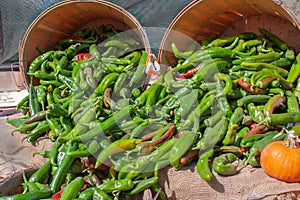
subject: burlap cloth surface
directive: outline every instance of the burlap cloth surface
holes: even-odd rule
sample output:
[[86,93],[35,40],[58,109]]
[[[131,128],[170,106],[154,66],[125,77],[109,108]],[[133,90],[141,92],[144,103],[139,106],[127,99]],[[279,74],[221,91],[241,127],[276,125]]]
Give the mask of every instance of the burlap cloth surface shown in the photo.
[[247,200],[262,199],[266,200],[281,199],[300,199],[299,193],[300,189],[300,183],[285,183],[274,179],[266,175],[261,168],[254,168],[250,166],[240,168],[239,174],[232,176],[223,177],[216,174],[213,180],[206,182],[200,178],[196,171],[195,164],[193,164],[177,171],[172,168],[165,168],[161,170],[159,174],[160,178],[160,184],[170,199],[183,200],[208,200],[215,199],[219,200],[223,199],[230,200]]

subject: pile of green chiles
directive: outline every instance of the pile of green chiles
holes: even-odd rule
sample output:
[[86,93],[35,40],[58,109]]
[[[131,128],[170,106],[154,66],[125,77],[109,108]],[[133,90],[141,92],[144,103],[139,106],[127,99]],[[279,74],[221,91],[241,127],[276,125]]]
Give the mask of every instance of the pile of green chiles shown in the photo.
[[146,66],[152,64],[145,50],[138,48],[139,43],[131,37],[115,37],[119,31],[115,30],[110,24],[94,29],[85,29],[62,41],[52,50],[39,49],[42,53],[29,65],[28,74],[32,82],[29,86],[29,94],[16,107],[24,112],[24,117],[19,119],[8,119],[7,122],[15,126],[17,131],[25,134],[29,143],[46,136],[54,142],[51,150],[37,153],[50,159],[28,179],[24,176],[24,193],[1,199],[122,199],[139,194],[148,189],[158,194],[160,199],[168,199],[159,184],[159,169],[170,165],[177,170],[192,163],[196,163],[196,169],[202,180],[209,181],[214,177],[213,172],[225,176],[237,174],[239,170],[239,161],[243,161],[243,165],[259,166],[259,156],[263,148],[271,142],[286,139],[286,131],[294,130],[298,136],[300,116],[299,110],[300,86],[300,55],[277,36],[264,29],[259,29],[260,35],[250,32],[229,36],[212,36],[201,41],[201,48],[197,48],[197,43],[191,44],[185,51],[181,51],[172,43],[173,56],[169,69],[163,69],[154,83],[149,84],[149,76],[145,74]]

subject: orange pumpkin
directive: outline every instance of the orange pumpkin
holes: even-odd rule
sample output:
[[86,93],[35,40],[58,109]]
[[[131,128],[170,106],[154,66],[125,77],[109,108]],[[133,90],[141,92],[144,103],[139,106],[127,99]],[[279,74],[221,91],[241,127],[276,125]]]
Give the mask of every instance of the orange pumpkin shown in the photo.
[[263,150],[261,154],[260,161],[261,166],[267,175],[281,181],[288,182],[300,182],[300,150],[299,146],[290,147],[285,141],[276,141],[278,142],[273,142],[267,145]]

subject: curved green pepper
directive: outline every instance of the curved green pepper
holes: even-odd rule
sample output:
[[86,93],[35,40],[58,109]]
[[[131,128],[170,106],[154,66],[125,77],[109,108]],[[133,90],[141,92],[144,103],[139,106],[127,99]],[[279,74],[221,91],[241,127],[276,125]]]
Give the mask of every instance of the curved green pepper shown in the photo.
[[210,181],[213,177],[213,175],[209,167],[209,159],[214,155],[214,151],[213,149],[209,149],[200,155],[198,160],[197,163],[196,168],[197,172],[202,179],[206,181]]
[[227,154],[222,154],[214,159],[212,165],[213,170],[217,173],[217,174],[226,176],[233,175],[238,173],[238,169],[237,171],[238,164],[234,164],[232,163],[238,159],[238,158],[235,154],[231,153],[225,153]]

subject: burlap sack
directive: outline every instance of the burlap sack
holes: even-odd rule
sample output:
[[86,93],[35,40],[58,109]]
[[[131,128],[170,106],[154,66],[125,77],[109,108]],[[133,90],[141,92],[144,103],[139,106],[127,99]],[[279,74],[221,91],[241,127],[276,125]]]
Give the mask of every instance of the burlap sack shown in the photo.
[[206,182],[200,178],[196,171],[195,164],[193,164],[187,167],[184,167],[177,171],[172,168],[165,168],[161,170],[159,174],[160,178],[160,183],[170,200],[212,200],[210,199],[219,200],[223,199],[230,200],[252,200],[261,199],[265,200],[282,199],[300,199],[300,183],[285,183],[274,179],[266,175],[261,168],[254,168],[251,166],[241,167],[238,175],[223,177],[214,173],[215,177],[212,181]]

